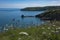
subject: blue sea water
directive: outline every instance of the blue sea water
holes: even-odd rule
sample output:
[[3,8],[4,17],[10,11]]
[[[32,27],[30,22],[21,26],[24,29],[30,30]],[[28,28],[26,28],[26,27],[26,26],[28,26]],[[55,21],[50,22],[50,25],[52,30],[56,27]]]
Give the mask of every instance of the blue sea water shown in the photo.
[[37,27],[37,25],[41,25],[41,24],[45,22],[39,19],[41,18],[29,17],[21,18],[21,15],[30,16],[34,16],[43,12],[44,11],[20,11],[20,9],[7,8],[0,8],[0,27],[13,24],[17,27],[24,27],[36,25]]

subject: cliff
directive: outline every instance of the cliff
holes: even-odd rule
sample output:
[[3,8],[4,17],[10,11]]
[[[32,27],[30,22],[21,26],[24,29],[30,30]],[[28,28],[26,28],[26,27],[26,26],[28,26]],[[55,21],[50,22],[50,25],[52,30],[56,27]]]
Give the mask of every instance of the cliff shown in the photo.
[[36,15],[36,17],[47,20],[60,20],[60,9],[56,9],[58,10],[52,10],[46,11],[43,13]]

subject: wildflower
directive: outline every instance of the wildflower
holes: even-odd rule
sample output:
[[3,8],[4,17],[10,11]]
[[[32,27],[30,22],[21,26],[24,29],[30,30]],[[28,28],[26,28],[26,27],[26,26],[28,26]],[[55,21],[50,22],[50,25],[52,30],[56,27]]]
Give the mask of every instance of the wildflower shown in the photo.
[[4,27],[3,31],[4,30],[7,30],[5,31],[9,30]]
[[57,33],[60,31],[55,31]]
[[58,29],[57,27],[56,30]]
[[12,23],[9,27],[12,29],[14,29],[14,27]]
[[57,25],[52,25],[55,26]]
[[23,34],[28,36],[29,34],[26,32],[21,32],[18,34]]
[[50,27],[47,28],[50,29]]
[[57,28],[60,29],[60,27]]
[[58,34],[59,32],[60,31],[55,31],[55,34]]
[[48,34],[51,35],[51,33]]
[[42,34],[46,34],[46,32],[42,32]]
[[21,38],[18,38],[18,40],[21,40]]

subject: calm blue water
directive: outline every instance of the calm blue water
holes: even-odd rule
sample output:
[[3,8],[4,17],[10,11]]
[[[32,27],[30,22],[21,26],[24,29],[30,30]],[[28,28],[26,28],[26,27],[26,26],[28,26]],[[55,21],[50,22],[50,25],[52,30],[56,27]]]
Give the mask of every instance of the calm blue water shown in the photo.
[[36,25],[36,26],[41,24],[45,22],[39,19],[40,18],[31,17],[21,18],[21,16],[22,14],[26,16],[34,16],[43,12],[44,11],[20,11],[20,9],[5,9],[7,8],[3,9],[1,7],[0,12],[0,27],[8,25],[14,24],[14,26],[20,27],[24,27]]

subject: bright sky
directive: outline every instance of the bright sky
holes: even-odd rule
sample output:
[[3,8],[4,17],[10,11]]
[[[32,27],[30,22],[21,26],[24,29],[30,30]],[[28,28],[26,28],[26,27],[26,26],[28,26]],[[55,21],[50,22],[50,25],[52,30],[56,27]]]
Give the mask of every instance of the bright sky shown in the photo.
[[60,0],[0,0],[0,8],[19,8],[30,7],[34,7],[47,6],[60,6]]

